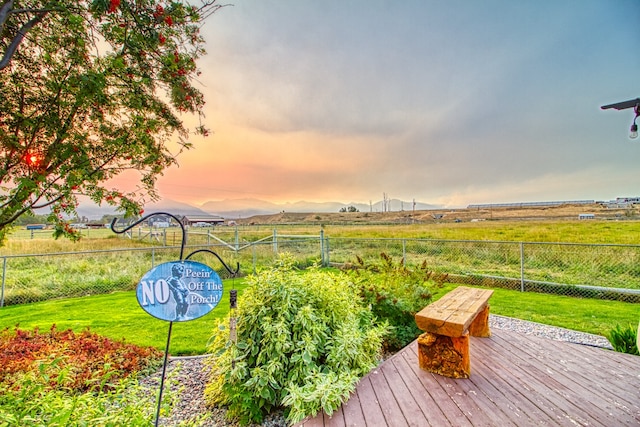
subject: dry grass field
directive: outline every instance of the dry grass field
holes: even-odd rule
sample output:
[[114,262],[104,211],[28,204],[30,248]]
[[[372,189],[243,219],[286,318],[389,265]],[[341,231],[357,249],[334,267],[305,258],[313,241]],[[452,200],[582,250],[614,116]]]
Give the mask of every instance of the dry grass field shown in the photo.
[[541,207],[474,209],[442,209],[413,211],[409,210],[386,212],[348,212],[326,213],[295,213],[283,212],[271,215],[259,215],[237,220],[238,224],[314,223],[335,223],[339,222],[362,223],[437,223],[462,221],[463,222],[489,220],[576,220],[580,214],[594,214],[597,220],[616,220],[632,218],[636,215],[636,209],[611,209],[596,203],[585,205],[568,205]]

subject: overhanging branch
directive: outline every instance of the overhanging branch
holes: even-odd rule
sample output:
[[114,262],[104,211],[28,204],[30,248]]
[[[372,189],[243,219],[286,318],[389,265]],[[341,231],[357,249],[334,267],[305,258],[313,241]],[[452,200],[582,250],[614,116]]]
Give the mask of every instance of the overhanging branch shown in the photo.
[[9,13],[13,6],[13,0],[7,0],[0,8],[0,33],[1,35],[6,21],[8,17]]
[[[15,36],[0,60],[0,70],[6,68],[9,64],[15,52],[27,33],[47,15],[49,11],[44,10],[36,12],[36,16],[23,25]],[[8,16],[11,11],[13,1],[11,0],[4,4],[0,10],[0,34]]]

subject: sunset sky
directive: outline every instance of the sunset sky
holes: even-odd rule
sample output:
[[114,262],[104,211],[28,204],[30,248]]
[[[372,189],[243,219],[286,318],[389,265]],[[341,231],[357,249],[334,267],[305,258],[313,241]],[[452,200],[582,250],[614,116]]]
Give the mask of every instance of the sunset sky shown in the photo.
[[640,0],[448,0],[348,0],[238,0],[209,18],[204,27],[208,55],[200,61],[202,89],[207,99],[206,122],[214,133],[207,138],[192,138],[195,148],[179,157],[180,167],[168,170],[158,183],[161,197],[198,205],[211,200],[254,198],[280,203],[301,201],[375,202],[387,197],[460,208],[471,203],[490,203],[586,199],[607,200],[620,196],[640,196],[640,138],[632,142],[628,137],[634,111],[601,110],[599,106],[640,97]]

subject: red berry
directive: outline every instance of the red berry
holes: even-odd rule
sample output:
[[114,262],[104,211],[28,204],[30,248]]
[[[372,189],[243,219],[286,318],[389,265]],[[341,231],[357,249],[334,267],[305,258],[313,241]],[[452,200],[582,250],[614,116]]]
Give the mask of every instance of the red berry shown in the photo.
[[119,0],[110,0],[110,2],[108,12],[110,13],[114,13],[120,5],[121,1]]

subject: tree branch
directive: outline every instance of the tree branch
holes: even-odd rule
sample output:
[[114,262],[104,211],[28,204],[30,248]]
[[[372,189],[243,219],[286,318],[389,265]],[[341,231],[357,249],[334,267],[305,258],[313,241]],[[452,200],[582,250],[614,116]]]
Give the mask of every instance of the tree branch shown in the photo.
[[[11,42],[0,61],[0,70],[6,68],[9,64],[13,56],[26,34],[47,15],[49,11],[39,11],[34,18],[25,23]],[[0,10],[0,22],[3,26],[7,16],[10,11],[10,6],[13,0],[9,0]],[[5,13],[4,20],[1,13]],[[2,29],[0,26],[0,33]]]
[[0,34],[2,34],[3,28],[9,14],[13,6],[13,0],[7,0],[0,8]]

